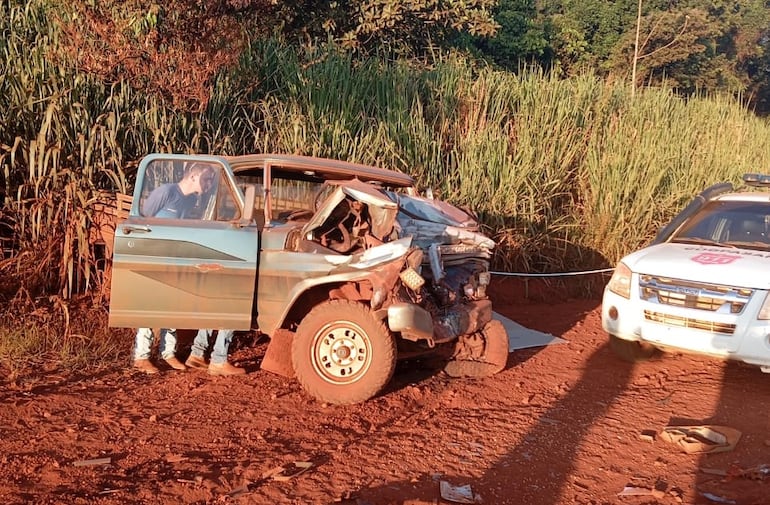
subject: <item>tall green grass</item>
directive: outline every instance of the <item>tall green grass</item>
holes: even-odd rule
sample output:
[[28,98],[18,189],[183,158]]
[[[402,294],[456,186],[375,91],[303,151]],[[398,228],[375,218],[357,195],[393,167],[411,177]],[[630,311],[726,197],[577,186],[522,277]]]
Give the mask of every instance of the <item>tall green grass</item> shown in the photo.
[[[606,83],[588,74],[564,81],[531,69],[515,74],[500,72],[451,53],[429,63],[357,58],[329,46],[292,49],[275,40],[252,40],[235,67],[217,76],[205,107],[199,112],[175,109],[171,102],[120,82],[107,85],[50,56],[60,42],[47,0],[0,3],[2,70],[0,77],[0,183],[4,212],[14,229],[13,246],[3,255],[18,257],[27,250],[45,254],[37,264],[35,291],[68,296],[100,287],[88,234],[100,191],[131,192],[133,170],[143,154],[160,151],[228,154],[273,151],[332,157],[374,164],[407,172],[444,199],[476,211],[499,244],[495,268],[540,272],[554,272],[612,265],[620,256],[643,244],[695,194],[709,184],[768,167],[770,126],[729,97],[678,98],[668,90],[650,89],[631,96],[625,83]],[[28,278],[19,278],[17,287],[30,287]]]

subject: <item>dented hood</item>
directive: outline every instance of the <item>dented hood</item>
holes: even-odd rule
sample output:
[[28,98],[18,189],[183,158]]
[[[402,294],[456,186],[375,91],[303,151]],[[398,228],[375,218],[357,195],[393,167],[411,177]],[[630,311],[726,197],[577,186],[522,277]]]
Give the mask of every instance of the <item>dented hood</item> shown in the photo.
[[479,247],[487,252],[491,251],[495,245],[494,241],[479,231],[480,227],[478,221],[468,213],[444,201],[393,193],[392,197],[399,203],[399,212],[397,218],[401,231],[402,236],[410,235],[414,237],[414,243],[424,249],[434,244],[461,244]]
[[328,182],[335,188],[321,205],[316,213],[303,229],[303,233],[307,234],[322,226],[332,214],[337,206],[347,197],[353,198],[367,206],[372,225],[372,233],[377,237],[387,237],[395,227],[399,237],[411,237],[415,246],[425,249],[437,244],[455,245],[460,244],[477,247],[483,250],[485,257],[494,248],[495,242],[479,231],[479,222],[468,213],[446,202],[382,190],[375,186],[355,179],[342,182]]
[[303,228],[303,233],[307,234],[320,227],[327,220],[338,204],[348,196],[367,205],[372,224],[372,233],[379,238],[386,235],[393,229],[393,225],[398,209],[398,205],[379,189],[357,179],[343,182],[329,182],[328,184],[336,186],[332,192],[323,202],[314,216]]

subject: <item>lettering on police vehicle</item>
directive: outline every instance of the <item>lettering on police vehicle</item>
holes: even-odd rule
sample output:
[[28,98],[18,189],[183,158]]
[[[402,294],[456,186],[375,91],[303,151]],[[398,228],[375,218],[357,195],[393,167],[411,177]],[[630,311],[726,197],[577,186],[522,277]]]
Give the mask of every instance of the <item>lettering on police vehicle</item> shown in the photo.
[[730,254],[724,254],[724,248],[711,248],[699,246],[691,246],[689,247],[685,247],[684,250],[691,251],[696,251],[704,253],[709,253],[719,255],[732,256],[736,259],[742,257],[753,257],[770,259],[770,253],[751,250],[744,250],[732,249]]

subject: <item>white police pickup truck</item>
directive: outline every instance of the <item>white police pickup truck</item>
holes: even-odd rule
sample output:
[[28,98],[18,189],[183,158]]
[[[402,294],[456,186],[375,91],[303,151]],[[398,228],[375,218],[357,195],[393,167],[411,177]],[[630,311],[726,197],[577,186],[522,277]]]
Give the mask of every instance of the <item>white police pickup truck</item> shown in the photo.
[[763,372],[770,372],[770,192],[752,189],[770,187],[770,175],[745,174],[743,180],[747,187],[739,192],[729,183],[717,184],[705,190],[665,227],[659,233],[651,245],[628,255],[620,261],[604,291],[602,311],[602,326],[609,334],[610,346],[619,357],[632,362],[645,360],[661,349],[713,356],[759,366]]

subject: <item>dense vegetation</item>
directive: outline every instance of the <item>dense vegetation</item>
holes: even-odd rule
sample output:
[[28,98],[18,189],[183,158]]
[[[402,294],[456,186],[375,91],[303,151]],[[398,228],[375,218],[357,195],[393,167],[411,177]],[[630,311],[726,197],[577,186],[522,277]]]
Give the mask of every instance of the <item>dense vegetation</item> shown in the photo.
[[[535,65],[512,72],[504,68],[535,54],[530,46],[519,53],[495,49],[495,44],[514,44],[498,38],[475,38],[503,25],[516,4],[542,22],[543,14],[527,2],[465,2],[466,11],[442,11],[441,23],[430,24],[429,2],[401,2],[413,10],[396,14],[392,24],[373,14],[392,2],[354,1],[333,3],[321,2],[212,1],[170,0],[164,9],[139,2],[95,2],[66,6],[52,0],[0,1],[0,197],[3,203],[0,218],[0,301],[15,309],[31,354],[40,348],[66,353],[68,339],[49,339],[39,325],[41,313],[55,333],[88,334],[88,328],[71,332],[67,299],[78,293],[101,293],[100,259],[87,240],[102,192],[131,192],[133,167],[144,154],[155,151],[230,154],[273,151],[332,157],[407,171],[442,198],[475,209],[498,243],[495,270],[551,272],[611,266],[621,255],[645,243],[692,195],[715,181],[738,181],[740,174],[770,167],[770,125],[726,88],[703,95],[681,95],[681,89],[664,85],[636,89],[608,70],[629,27],[611,37],[600,25],[592,34],[591,70],[577,71],[578,59],[568,64],[552,41],[537,43],[561,71],[549,71],[542,58],[529,58]],[[644,67],[638,82],[660,82],[653,67]],[[477,58],[483,53],[506,57],[503,68]],[[579,3],[549,2],[562,5],[561,22]],[[349,14],[365,5],[373,9],[370,17]],[[334,43],[315,43],[322,32],[339,39]],[[311,37],[303,44],[290,43],[289,34]],[[761,89],[761,82],[747,79],[742,89]],[[588,21],[588,13],[570,20],[569,26]],[[622,2],[600,2],[605,8],[627,6]],[[766,21],[767,7],[755,17]],[[416,50],[433,46],[433,54]]]

